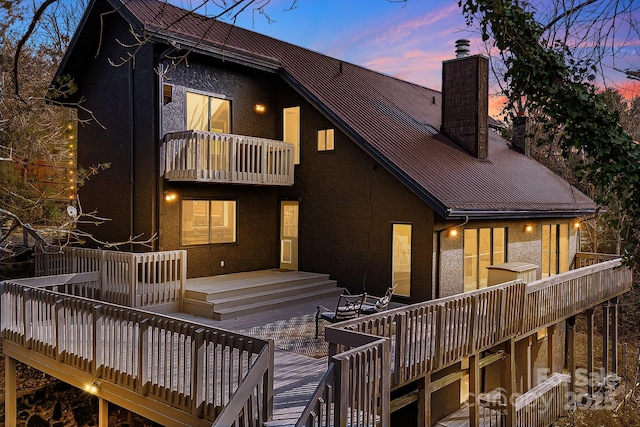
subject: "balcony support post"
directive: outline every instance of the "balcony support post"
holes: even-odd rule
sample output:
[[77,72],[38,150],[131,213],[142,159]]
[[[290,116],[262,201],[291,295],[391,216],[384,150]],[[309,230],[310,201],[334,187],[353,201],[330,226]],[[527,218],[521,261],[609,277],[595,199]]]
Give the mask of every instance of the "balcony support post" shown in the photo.
[[547,357],[548,377],[552,375],[555,371],[554,358],[555,348],[554,350],[555,342],[555,337],[556,325],[552,325],[547,328]]
[[588,394],[591,398],[593,395],[593,377],[595,372],[593,352],[594,352],[594,312],[593,308],[586,309],[587,335],[587,364],[588,386]]
[[610,310],[611,314],[611,346],[612,372],[617,375],[618,371],[618,297],[614,297],[614,298],[610,300],[611,306]]
[[431,393],[430,388],[431,378],[431,374],[427,372],[418,382],[418,427],[429,427],[432,425],[431,420]]
[[571,315],[566,321],[567,329],[566,327],[567,338],[566,342],[567,342],[568,365],[567,367],[570,373],[571,379],[569,386],[569,390],[571,395],[575,395],[576,371],[575,344],[575,333],[576,317]]
[[5,396],[4,400],[5,406],[5,422],[7,426],[15,425],[17,418],[17,385],[16,381],[17,373],[17,360],[5,354],[4,357],[5,365],[4,370],[5,368]]
[[506,397],[506,418],[505,427],[517,427],[516,400],[515,396],[516,388],[516,376],[515,372],[516,360],[516,343],[514,338],[512,338],[506,343],[507,347],[507,351],[505,352],[504,365],[504,385]]
[[480,374],[479,359],[480,353],[477,353],[469,357],[469,427],[480,427],[479,418],[480,407],[479,404],[479,397],[481,392],[480,381]]
[[609,365],[609,329],[610,309],[609,300],[602,305],[603,314],[602,337],[602,343],[603,355],[602,359],[603,371],[603,375],[605,378],[608,373]]

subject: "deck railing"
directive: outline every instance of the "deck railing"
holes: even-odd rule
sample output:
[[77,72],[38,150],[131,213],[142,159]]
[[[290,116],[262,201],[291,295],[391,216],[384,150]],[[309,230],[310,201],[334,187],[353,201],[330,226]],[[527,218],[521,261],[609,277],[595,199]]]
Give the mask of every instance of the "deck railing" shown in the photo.
[[[599,260],[593,262],[585,261],[588,266],[528,284],[516,281],[428,302],[399,308],[325,327],[325,337],[329,344],[329,352],[334,362],[324,379],[333,386],[332,393],[322,389],[328,386],[321,382],[314,399],[306,409],[297,425],[331,426],[331,418],[318,416],[320,410],[330,413],[326,407],[319,407],[318,402],[330,398],[335,402],[344,398],[354,385],[353,376],[338,377],[335,371],[335,360],[354,346],[365,344],[362,340],[375,336],[384,339],[390,347],[391,387],[397,388],[407,384],[425,374],[439,370],[512,338],[526,335],[540,328],[553,324],[631,290],[632,274],[618,259],[610,261]],[[545,381],[543,388],[555,381],[541,396],[551,406],[551,412],[540,413],[541,400],[528,400],[533,394],[525,393],[516,406],[518,419],[528,420],[524,425],[544,425],[547,419],[557,419],[565,410],[558,400],[567,383],[556,379]],[[377,397],[372,400],[381,404]]]
[[166,311],[170,310],[179,311],[184,284],[186,280],[186,250],[140,253],[120,252],[92,249],[67,247],[60,251],[52,252],[42,251],[36,253],[36,273],[61,274],[95,272],[99,272],[99,281],[90,283],[77,283],[73,286],[66,286],[65,291],[73,295],[85,296],[116,304],[132,307],[146,307],[167,305]]
[[556,323],[561,320],[579,313],[587,309],[621,294],[629,290],[632,283],[632,273],[630,269],[622,267],[621,260],[617,260],[597,262],[585,267],[563,273],[527,284],[524,308],[524,317],[521,334],[525,335],[536,330]]
[[174,181],[192,181],[237,183],[267,185],[294,185],[294,145],[284,142],[254,137],[193,130],[165,134],[162,152],[165,178]]
[[570,375],[556,373],[543,382],[522,395],[517,397],[515,403],[517,425],[531,427],[546,427],[550,426],[561,417],[566,415],[568,411],[567,408],[570,398],[569,386],[571,379]]
[[[0,283],[0,330],[4,339],[98,378],[198,417],[214,422],[226,412],[231,417],[241,418],[246,425],[261,425],[272,417],[273,406],[273,346],[271,342],[171,317],[28,286],[20,281]],[[241,403],[230,414],[228,406],[232,401]],[[233,424],[223,421],[213,425],[228,426]],[[86,276],[78,275],[78,281],[86,280]]]

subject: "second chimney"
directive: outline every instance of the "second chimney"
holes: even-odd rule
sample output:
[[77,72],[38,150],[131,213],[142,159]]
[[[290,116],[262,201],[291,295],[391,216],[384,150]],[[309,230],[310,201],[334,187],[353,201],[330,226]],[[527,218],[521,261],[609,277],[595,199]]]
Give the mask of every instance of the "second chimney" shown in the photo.
[[486,160],[488,156],[488,59],[481,55],[469,56],[469,40],[463,39],[456,41],[456,59],[443,61],[442,104],[442,132],[455,141],[476,158]]

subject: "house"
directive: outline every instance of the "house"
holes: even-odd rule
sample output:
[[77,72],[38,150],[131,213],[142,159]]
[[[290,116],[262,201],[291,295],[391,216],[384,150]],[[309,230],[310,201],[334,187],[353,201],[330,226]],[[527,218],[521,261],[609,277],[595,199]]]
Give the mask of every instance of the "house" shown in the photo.
[[[326,273],[352,292],[379,294],[396,284],[394,300],[414,305],[378,320],[400,332],[394,340],[375,329],[365,337],[357,335],[376,323],[364,321],[353,329],[328,327],[333,366],[355,342],[377,347],[373,353],[384,377],[367,396],[382,396],[373,406],[385,426],[392,402],[419,403],[422,425],[430,425],[459,409],[462,401],[478,402],[478,392],[505,385],[512,394],[557,390],[567,382],[548,375],[576,364],[559,356],[572,347],[575,315],[596,306],[626,292],[631,282],[626,270],[615,270],[616,262],[568,275],[568,270],[579,267],[579,220],[595,212],[595,202],[528,156],[526,137],[507,142],[492,130],[497,124],[488,117],[488,58],[469,54],[465,42],[457,45],[457,57],[444,62],[441,93],[174,7],[158,0],[91,0],[56,76],[70,76],[77,84],[78,117],[82,120],[95,116],[98,121],[78,128],[77,162],[80,167],[107,162],[112,165],[79,188],[82,208],[113,220],[90,231],[103,241],[125,241],[132,236],[155,237],[153,251],[185,250],[189,260],[186,273],[190,278],[266,269],[279,269]],[[103,361],[88,363],[108,384],[111,374],[139,400],[150,394],[165,405],[182,405],[162,390],[177,390],[184,385],[155,384],[146,355],[157,342],[144,335],[132,366],[146,366],[123,377]],[[132,309],[145,326],[131,333],[167,330],[167,345],[191,342],[190,330],[206,336],[199,326],[139,313]],[[162,267],[138,267],[141,257],[130,253],[121,270],[130,282],[119,288],[117,305],[133,301],[140,295],[130,293],[139,285],[153,293],[154,284],[129,273],[143,270],[151,277]],[[19,344],[23,342],[23,312],[15,312],[4,327]],[[349,393],[349,378],[327,375],[319,387]],[[190,398],[192,415],[214,421],[220,410],[202,411],[200,395]],[[20,297],[23,287],[7,284],[3,310]],[[78,272],[103,283],[109,269]],[[268,342],[260,350],[260,364],[273,381],[266,358]],[[510,405],[508,425],[515,425],[515,405]],[[537,408],[527,395],[520,409]],[[104,315],[120,316],[129,312],[115,309]],[[42,290],[35,297],[56,302]],[[121,324],[118,319],[104,323],[106,328]],[[21,352],[11,347],[9,357],[18,357]],[[562,280],[544,280],[563,272]],[[52,355],[59,349],[43,346]],[[185,382],[196,381],[197,371]],[[98,286],[80,295],[94,294]]]
[[[190,277],[281,267],[327,273],[352,292],[382,293],[390,284],[398,284],[396,296],[412,303],[486,286],[487,266],[508,261],[538,264],[538,278],[567,270],[577,249],[578,219],[593,213],[596,206],[590,199],[490,130],[488,115],[488,59],[462,48],[462,57],[443,62],[443,93],[410,83],[218,21],[200,16],[156,0],[97,0],[91,2],[56,75],[72,77],[78,86],[77,99],[83,99],[79,119],[88,119],[86,109],[99,121],[78,128],[78,166],[107,162],[112,165],[78,190],[83,209],[113,220],[90,231],[103,241],[126,241],[130,236],[157,237],[154,250],[187,249]],[[278,168],[272,181],[255,179],[269,168]],[[275,141],[287,141],[293,148],[268,148]],[[233,135],[256,138],[251,143]]]

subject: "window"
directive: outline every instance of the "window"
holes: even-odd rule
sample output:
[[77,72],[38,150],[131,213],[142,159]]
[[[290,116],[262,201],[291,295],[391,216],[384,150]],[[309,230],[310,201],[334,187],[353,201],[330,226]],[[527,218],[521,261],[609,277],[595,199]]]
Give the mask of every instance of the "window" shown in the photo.
[[408,224],[393,224],[392,251],[392,286],[396,286],[394,293],[403,296],[410,296],[411,278],[411,247],[412,225]]
[[478,229],[464,229],[464,290],[465,292],[486,287],[488,278],[488,266],[506,262],[506,228],[482,228]]
[[334,150],[334,129],[328,129],[324,130],[318,130],[318,134],[317,151],[330,151]]
[[542,225],[542,265],[541,265],[542,279],[563,272],[568,271],[569,267],[569,223],[565,224],[552,224]]
[[230,201],[185,200],[182,200],[181,234],[181,244],[185,246],[190,245],[198,245],[236,242],[236,201]]
[[187,92],[186,101],[187,130],[198,130],[225,133],[230,133],[230,101],[223,99],[191,92]]
[[300,164],[300,107],[283,108],[283,141],[294,145],[294,164]]

